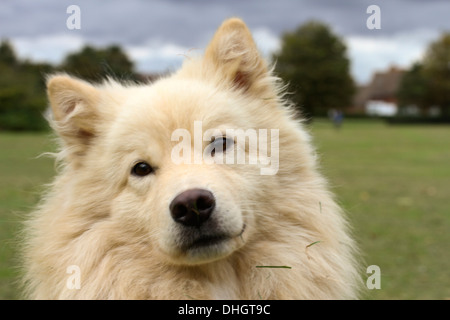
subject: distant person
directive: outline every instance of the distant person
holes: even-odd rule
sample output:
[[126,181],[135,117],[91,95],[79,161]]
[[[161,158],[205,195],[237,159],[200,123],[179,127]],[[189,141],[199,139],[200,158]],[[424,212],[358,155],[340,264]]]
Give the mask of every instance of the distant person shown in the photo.
[[343,114],[342,110],[337,110],[333,109],[330,113],[330,116],[335,128],[339,130],[341,126],[344,118],[344,114]]

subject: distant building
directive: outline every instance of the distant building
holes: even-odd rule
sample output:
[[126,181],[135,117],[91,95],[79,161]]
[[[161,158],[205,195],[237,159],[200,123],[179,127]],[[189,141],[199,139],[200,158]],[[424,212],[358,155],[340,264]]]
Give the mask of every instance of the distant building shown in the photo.
[[365,113],[368,115],[372,116],[376,116],[391,117],[396,115],[398,111],[398,108],[396,104],[392,102],[388,102],[381,100],[368,100],[365,105]]
[[396,93],[400,85],[404,72],[404,71],[394,66],[392,66],[387,72],[376,72],[373,76],[371,82],[365,86],[361,86],[358,88],[353,100],[353,106],[348,111],[349,113],[358,114],[365,114],[377,116],[393,116],[397,114],[398,109]]

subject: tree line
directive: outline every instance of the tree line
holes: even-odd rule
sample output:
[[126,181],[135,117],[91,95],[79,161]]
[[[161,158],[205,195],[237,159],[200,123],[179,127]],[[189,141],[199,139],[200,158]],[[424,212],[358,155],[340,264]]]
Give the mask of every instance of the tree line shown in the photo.
[[397,95],[400,107],[407,107],[411,105],[418,107],[422,115],[427,115],[431,107],[439,107],[441,112],[441,117],[450,118],[450,32],[442,34],[438,40],[430,44],[422,60],[414,64],[403,76]]
[[[326,115],[329,109],[339,109],[343,110],[351,105],[351,101],[356,90],[355,85],[350,75],[350,62],[347,56],[345,43],[339,36],[334,34],[328,26],[318,22],[310,22],[300,26],[297,30],[285,34],[282,39],[281,51],[273,56],[276,62],[276,70],[283,80],[289,84],[292,99],[300,108],[303,114],[310,117]],[[421,116],[428,116],[430,108],[438,107],[442,117],[450,118],[450,32],[444,32],[439,39],[429,45],[422,60],[414,64],[410,69],[405,71],[396,94],[399,110],[412,106],[418,108]]]
[[[120,46],[114,45],[104,48],[95,48],[87,45],[78,52],[67,55],[61,64],[56,66],[46,63],[36,63],[18,58],[10,42],[3,40],[0,44],[0,131],[45,130],[48,126],[43,116],[47,105],[45,86],[45,75],[58,71],[65,72],[89,81],[100,81],[107,76],[122,80],[138,81],[143,78],[136,71],[133,63]],[[325,115],[332,109],[344,109],[350,106],[356,90],[355,84],[350,74],[350,64],[345,43],[342,38],[334,33],[329,26],[317,21],[311,21],[283,35],[281,49],[272,56],[276,64],[275,71],[288,85],[289,98],[296,104],[303,115],[308,118]],[[429,46],[423,59],[405,72],[397,95],[400,108],[415,104],[425,115],[429,108],[439,106],[443,116],[450,116],[450,33],[443,33],[440,39]]]
[[44,130],[48,128],[44,115],[47,105],[45,82],[46,75],[56,72],[65,72],[89,81],[100,81],[108,76],[121,80],[138,80],[140,75],[135,72],[133,63],[118,45],[114,45],[104,48],[95,48],[91,46],[86,46],[79,51],[68,55],[61,64],[56,66],[46,63],[34,63],[27,60],[22,61],[17,56],[12,45],[6,39],[0,43],[0,131],[35,131]]

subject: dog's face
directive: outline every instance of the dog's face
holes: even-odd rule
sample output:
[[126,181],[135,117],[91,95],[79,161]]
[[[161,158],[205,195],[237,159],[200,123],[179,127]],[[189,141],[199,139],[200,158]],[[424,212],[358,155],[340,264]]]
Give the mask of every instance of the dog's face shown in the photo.
[[[249,199],[243,199],[244,191],[259,187],[250,185],[247,175],[259,173],[257,168],[246,174],[238,164],[206,164],[204,159],[196,164],[196,157],[206,155],[214,159],[236,151],[238,146],[234,141],[235,137],[228,137],[225,129],[238,128],[250,125],[232,117],[232,109],[243,106],[231,106],[233,97],[217,90],[212,86],[195,80],[169,78],[145,88],[123,103],[113,127],[108,133],[104,141],[112,142],[102,157],[109,167],[120,169],[114,176],[114,184],[123,185],[123,189],[114,201],[113,210],[120,220],[132,219],[147,228],[153,243],[173,261],[179,263],[200,263],[221,258],[235,251],[245,243],[253,224],[251,212],[248,208]],[[185,163],[178,161],[177,157],[191,152]],[[217,134],[207,139],[204,133],[213,128]],[[186,135],[176,135],[179,130]]]
[[[201,60],[188,61],[177,74],[146,86],[123,86],[113,82],[97,86],[62,75],[50,77],[48,84],[48,91],[55,121],[54,126],[62,138],[68,167],[86,187],[85,194],[76,195],[80,200],[93,199],[108,212],[104,219],[109,219],[116,230],[130,230],[130,238],[139,234],[139,241],[147,242],[170,261],[180,264],[197,264],[216,260],[232,254],[252,238],[260,209],[265,203],[264,185],[275,176],[261,174],[262,162],[249,163],[252,150],[232,131],[239,129],[260,133],[259,129],[279,129],[277,118],[283,117],[273,82],[264,62],[260,57],[248,30],[240,20],[232,19],[224,23],[216,34]],[[101,191],[93,195],[88,186],[102,184]],[[267,133],[269,154],[275,155],[269,145],[275,137]],[[244,163],[235,162],[241,151],[244,156]],[[226,157],[231,156],[235,161],[226,162]],[[263,144],[258,144],[259,156]]]

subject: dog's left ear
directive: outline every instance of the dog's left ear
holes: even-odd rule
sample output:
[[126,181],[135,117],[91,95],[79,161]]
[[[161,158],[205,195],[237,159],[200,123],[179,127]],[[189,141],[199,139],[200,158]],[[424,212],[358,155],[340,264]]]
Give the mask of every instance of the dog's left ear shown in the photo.
[[229,85],[236,89],[241,89],[248,92],[259,94],[267,89],[267,81],[264,81],[269,75],[266,63],[261,57],[255,43],[249,30],[243,21],[237,18],[232,18],[227,20],[220,26],[206,50],[204,59],[204,63],[208,64],[208,67],[213,67],[215,71],[220,73],[220,77]]

